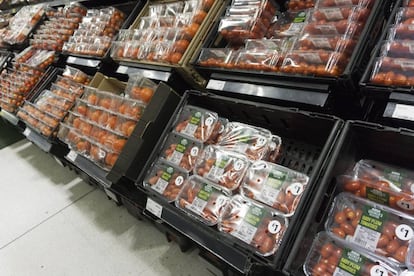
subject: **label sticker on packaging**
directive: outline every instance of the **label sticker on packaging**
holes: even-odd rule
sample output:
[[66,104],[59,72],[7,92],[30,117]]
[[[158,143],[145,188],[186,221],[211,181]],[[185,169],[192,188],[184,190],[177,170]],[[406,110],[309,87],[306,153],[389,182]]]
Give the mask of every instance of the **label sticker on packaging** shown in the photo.
[[160,194],[163,194],[168,185],[174,171],[175,170],[171,167],[169,167],[164,171],[162,172],[161,176],[160,176],[155,184],[156,185],[151,186],[152,188]]
[[325,35],[330,34],[338,34],[338,32],[335,26],[333,25],[317,25],[316,24],[315,29],[318,29],[321,33],[321,34]]
[[208,83],[206,88],[208,89],[222,91],[224,89],[226,82],[224,81],[211,79]]
[[31,133],[31,129],[26,127],[23,133],[24,136],[28,137]]
[[303,193],[304,189],[304,188],[303,184],[299,183],[292,183],[291,186],[290,184],[286,190],[286,192],[290,193],[295,196],[297,196]]
[[223,175],[225,171],[225,169],[229,163],[231,159],[225,156],[221,156],[223,157],[216,159],[216,161],[207,174],[207,178],[215,182],[218,182]]
[[344,19],[344,18],[340,9],[336,8],[330,8],[326,9],[321,9],[320,11],[323,13],[327,20],[331,21],[332,20],[340,20]]
[[242,222],[241,222],[236,230],[232,232],[232,235],[249,244],[251,243],[265,214],[265,210],[257,206],[251,206],[245,216]]
[[167,155],[167,160],[168,160],[175,164],[179,165],[183,158],[185,150],[186,151],[188,144],[188,140],[184,138],[185,139],[181,139],[179,143],[176,147],[172,154],[168,157]]
[[281,191],[280,191],[286,179],[287,173],[275,170],[270,172],[267,178],[261,188],[260,193],[257,197],[257,199],[261,201],[270,206],[273,206],[278,196]]
[[257,139],[256,146],[255,148],[260,148],[264,146],[265,144],[266,146],[267,140],[265,137],[261,136],[260,135]]
[[353,5],[353,4],[352,0],[336,0],[334,1],[336,6],[342,6],[349,5]]
[[384,276],[388,275],[388,273],[387,269],[379,265],[374,265],[370,270],[370,276]]
[[237,160],[234,164],[234,169],[235,171],[239,171],[243,169],[244,167],[244,162],[241,160]]
[[191,204],[192,205],[186,205],[186,207],[195,213],[200,214],[201,214],[207,205],[210,198],[212,194],[216,189],[211,186],[212,185],[204,184],[203,186],[198,193]]
[[273,220],[269,222],[268,227],[268,231],[272,234],[276,234],[280,231],[282,227],[281,223],[277,220]]
[[178,176],[175,180],[175,182],[174,182],[176,186],[181,186],[184,182],[184,177],[182,176]]
[[162,206],[150,198],[147,198],[146,209],[147,210],[154,215],[159,218],[161,218],[162,214]]
[[372,201],[385,205],[389,206],[389,200],[390,196],[389,193],[381,191],[377,189],[369,187],[366,187],[366,198]]
[[399,188],[403,187],[402,186],[402,182],[404,177],[403,176],[400,172],[393,171],[388,169],[384,169],[384,174],[385,179],[386,179],[391,182],[396,186]]
[[396,236],[401,240],[406,241],[408,241],[412,239],[414,235],[414,233],[413,229],[409,226],[405,224],[401,224],[397,226],[395,232]]
[[183,131],[181,132],[189,136],[194,137],[194,135],[201,121],[202,117],[202,116],[201,112],[195,112],[190,119]]
[[403,199],[400,200],[396,202],[397,206],[401,208],[402,209],[410,211],[414,210],[414,203],[410,201],[407,201]]
[[377,246],[381,233],[384,221],[388,218],[386,213],[378,209],[374,208],[364,207],[363,210],[362,216],[357,226],[353,237],[349,238],[351,241],[373,252],[376,250]]
[[197,147],[193,147],[190,151],[190,155],[194,157],[198,156],[199,150],[199,148]]
[[329,39],[326,37],[309,37],[311,38],[306,38],[309,39],[311,41],[315,48],[331,49],[332,48],[330,42],[329,44]]
[[214,122],[214,118],[210,117],[208,117],[205,121],[205,125],[208,127],[210,127]]
[[338,276],[345,276],[360,275],[363,269],[366,262],[366,258],[357,252],[354,251],[347,248],[344,248],[340,259],[336,269],[335,270],[333,274],[333,275]]

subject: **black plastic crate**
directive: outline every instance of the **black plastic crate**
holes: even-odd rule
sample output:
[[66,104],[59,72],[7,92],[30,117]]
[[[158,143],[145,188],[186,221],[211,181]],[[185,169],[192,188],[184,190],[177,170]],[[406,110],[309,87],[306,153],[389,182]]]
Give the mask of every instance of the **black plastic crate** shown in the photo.
[[359,121],[348,121],[345,126],[330,159],[328,161],[328,165],[324,173],[318,181],[318,188],[314,195],[313,201],[308,207],[308,212],[302,221],[302,227],[299,232],[297,238],[284,267],[284,272],[289,275],[304,275],[302,267],[313,240],[317,232],[323,230],[329,209],[334,197],[338,192],[335,178],[349,170],[361,159],[370,159],[411,169],[414,169],[412,161],[412,157],[414,153],[414,131],[410,131],[402,129],[393,128],[371,123]]
[[[247,273],[252,264],[259,264],[273,270],[280,269],[287,258],[287,254],[296,238],[296,234],[306,213],[308,206],[312,201],[314,192],[317,187],[316,181],[326,164],[326,159],[329,155],[343,123],[337,117],[300,111],[296,109],[287,109],[264,104],[218,96],[213,94],[188,91],[184,96],[169,124],[164,131],[136,182],[138,189],[145,191],[150,199],[160,205],[162,209],[160,218],[169,225],[196,242],[200,246],[216,255],[228,265],[242,273]],[[146,189],[141,185],[153,161],[158,157],[158,152],[164,137],[169,133],[179,111],[185,104],[190,104],[217,112],[222,117],[227,118],[231,121],[238,121],[265,128],[282,137],[282,151],[279,163],[293,169],[298,170],[311,176],[308,187],[302,197],[295,215],[291,217],[289,227],[279,249],[274,255],[267,258],[261,257],[255,254],[241,242],[234,242],[215,228],[205,226],[188,216],[172,204],[168,204],[156,193],[149,189]]]
[[[219,68],[197,66],[197,62],[200,52],[195,54],[192,62],[201,75],[207,79],[217,80],[223,86],[217,85],[209,85],[206,87],[214,91],[231,92],[241,97],[247,98],[252,96],[256,97],[255,101],[260,101],[267,102],[270,100],[278,100],[281,102],[288,102],[295,103],[295,106],[306,107],[307,105],[340,107],[342,105],[334,102],[331,98],[340,94],[350,97],[359,97],[359,88],[358,83],[365,69],[369,62],[371,52],[381,35],[381,28],[388,18],[393,1],[388,0],[384,1],[376,1],[347,66],[342,74],[337,77],[321,77],[308,75],[297,75],[278,72],[271,73],[267,72],[238,70],[230,70]],[[220,21],[217,20],[211,32],[203,45],[203,48],[212,48],[225,47],[226,43],[222,37],[217,33],[218,26]],[[262,88],[260,93],[250,92],[245,89],[241,89],[232,84],[242,82],[248,85],[252,85]],[[342,104],[344,99],[341,99]]]

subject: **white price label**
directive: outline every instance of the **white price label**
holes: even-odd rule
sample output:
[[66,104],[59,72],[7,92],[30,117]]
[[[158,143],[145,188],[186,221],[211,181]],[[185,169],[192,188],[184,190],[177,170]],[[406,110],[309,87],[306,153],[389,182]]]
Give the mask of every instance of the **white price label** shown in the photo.
[[121,74],[126,74],[128,70],[128,67],[124,66],[119,66],[117,72]]
[[297,196],[303,193],[304,189],[303,184],[299,183],[293,183],[285,190],[295,196]]
[[28,128],[26,128],[23,133],[23,135],[27,137],[31,134],[31,130]]
[[148,198],[147,201],[146,206],[146,210],[147,210],[154,215],[159,218],[161,218],[162,213],[162,209],[163,209],[161,205],[157,203],[153,200],[150,198]]
[[405,224],[401,224],[396,227],[395,233],[396,235],[400,240],[407,241],[412,239],[414,235],[414,233],[413,229],[409,226]]
[[214,123],[214,119],[212,117],[208,117],[205,121],[205,125],[209,127]]
[[383,267],[379,265],[374,265],[370,270],[370,276],[384,276],[388,275],[388,271]]
[[244,162],[241,160],[237,160],[234,165],[234,169],[235,171],[239,171],[243,169],[244,165]]
[[402,198],[401,200],[397,201],[397,205],[402,209],[412,211],[410,210],[414,210],[414,204],[412,202],[403,200]]
[[223,90],[225,86],[226,81],[216,80],[210,80],[207,85],[207,89],[216,90]]
[[256,142],[257,147],[262,147],[266,144],[267,140],[265,137],[259,137],[257,140],[257,144]]
[[394,111],[391,117],[394,118],[402,119],[407,120],[414,121],[414,106],[405,105],[401,104],[396,104],[395,107]]
[[281,230],[282,226],[280,222],[276,220],[272,220],[274,221],[270,221],[268,225],[268,230],[271,234],[275,234],[279,232]]
[[71,150],[67,155],[68,156],[66,156],[69,161],[74,162],[76,159],[78,155],[75,151]]
[[181,186],[183,184],[184,180],[183,176],[178,176],[175,181],[175,185],[177,186]]
[[196,156],[197,156],[199,152],[199,148],[197,147],[193,147],[190,152],[191,156],[195,157]]

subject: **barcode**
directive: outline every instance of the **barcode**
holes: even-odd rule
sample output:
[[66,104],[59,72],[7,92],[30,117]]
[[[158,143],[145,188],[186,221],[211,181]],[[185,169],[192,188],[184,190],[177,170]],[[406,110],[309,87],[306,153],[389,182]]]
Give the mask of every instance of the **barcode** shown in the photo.
[[249,244],[250,244],[257,230],[257,228],[253,227],[253,226],[246,223],[246,222],[242,222],[236,232],[234,232],[234,236],[235,236],[240,239]]
[[222,175],[223,177],[224,169],[220,168],[216,166],[213,166],[210,170],[207,175],[207,178],[215,182],[219,181],[219,179],[220,179]]
[[183,157],[183,153],[182,153],[175,151],[173,153],[168,160],[175,164],[179,165]]
[[183,131],[183,133],[188,135],[192,137],[194,137],[194,134],[197,129],[197,125],[192,124],[188,123],[186,127]]
[[269,205],[273,205],[277,196],[279,192],[279,190],[272,189],[272,188],[266,185],[264,185],[262,189],[258,199],[259,199],[263,202]]
[[169,183],[163,179],[159,178],[154,186],[151,187],[156,191],[161,194],[163,194],[165,190]]
[[192,205],[187,205],[189,209],[198,214],[201,214],[203,210],[204,210],[207,204],[207,202],[197,197],[196,197],[191,204]]

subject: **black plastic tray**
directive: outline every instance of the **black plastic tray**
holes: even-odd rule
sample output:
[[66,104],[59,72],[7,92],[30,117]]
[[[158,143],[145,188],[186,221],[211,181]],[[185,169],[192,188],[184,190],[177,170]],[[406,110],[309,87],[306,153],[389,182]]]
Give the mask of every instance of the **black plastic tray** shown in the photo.
[[[276,270],[281,268],[293,243],[309,204],[311,203],[319,174],[326,165],[326,159],[329,155],[335,141],[342,126],[342,121],[334,116],[324,115],[277,107],[259,103],[223,97],[212,94],[188,91],[184,96],[169,124],[164,131],[136,182],[138,189],[145,191],[150,199],[161,206],[162,212],[159,218],[181,233],[195,241],[200,246],[213,253],[231,267],[242,273],[247,273],[251,266],[259,264],[272,270]],[[282,137],[283,149],[278,163],[308,174],[310,178],[309,186],[304,194],[295,214],[290,220],[290,225],[279,249],[275,255],[267,258],[259,257],[241,242],[234,242],[214,228],[207,227],[188,216],[172,204],[168,204],[156,193],[143,187],[142,183],[150,166],[158,156],[158,152],[164,137],[171,131],[172,124],[181,108],[187,104],[194,105],[211,110],[232,121],[238,121],[270,129],[274,133]],[[147,215],[150,211],[144,210]]]
[[[195,67],[204,78],[227,82],[237,82],[249,85],[254,85],[255,89],[263,87],[259,92],[254,92],[236,87],[221,87],[217,90],[216,85],[209,85],[212,91],[220,90],[224,92],[228,91],[240,95],[237,97],[243,97],[246,93],[256,97],[262,101],[272,99],[278,99],[282,101],[305,103],[322,106],[329,105],[328,97],[333,93],[340,93],[348,95],[353,94],[358,95],[358,82],[363,73],[369,61],[370,51],[374,48],[381,33],[381,28],[385,21],[389,15],[389,9],[392,3],[392,0],[376,1],[363,31],[346,68],[343,74],[338,77],[322,77],[253,71],[233,70],[198,66],[196,62],[200,53],[196,53],[192,61]],[[216,31],[220,20],[217,20],[213,28],[214,32],[211,32],[204,43],[203,48],[212,48],[225,46],[225,42]],[[304,93],[309,95],[294,95],[296,91]],[[268,93],[260,93],[263,89],[268,91]]]
[[297,238],[284,267],[285,273],[289,275],[303,275],[302,265],[309,250],[316,233],[322,230],[329,210],[330,205],[334,197],[337,193],[335,177],[344,173],[355,165],[355,163],[361,159],[371,159],[395,165],[413,169],[412,157],[414,153],[414,131],[402,129],[393,128],[371,123],[359,121],[348,121],[345,126],[331,157],[328,161],[328,165],[324,173],[318,181],[318,188],[314,195],[314,199],[308,208],[309,211],[302,221],[302,227],[299,232]]

